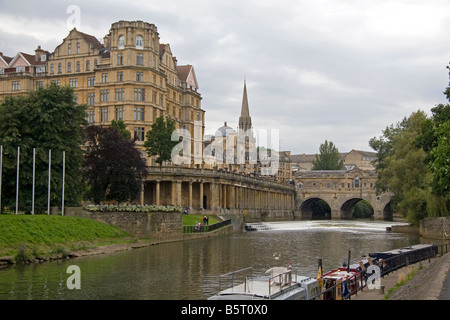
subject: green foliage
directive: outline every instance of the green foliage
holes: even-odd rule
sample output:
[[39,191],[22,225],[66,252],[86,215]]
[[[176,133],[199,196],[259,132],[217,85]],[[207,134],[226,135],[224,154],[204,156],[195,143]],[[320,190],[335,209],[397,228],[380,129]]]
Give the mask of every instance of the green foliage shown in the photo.
[[173,149],[178,143],[178,141],[172,141],[172,134],[175,130],[175,125],[173,120],[169,119],[164,120],[164,116],[159,116],[156,120],[152,126],[151,130],[147,131],[146,136],[146,140],[144,143],[147,153],[151,157],[156,156],[156,161],[161,167],[163,162],[171,160],[171,154]]
[[316,156],[315,160],[313,162],[313,166],[312,170],[340,170],[344,168],[344,165],[338,150],[332,142],[325,141],[320,147],[320,154]]
[[69,205],[77,205],[81,187],[81,179],[80,170],[82,163],[82,147],[84,134],[82,126],[86,124],[85,117],[85,105],[78,105],[74,102],[73,89],[69,87],[62,87],[55,85],[51,85],[21,96],[8,96],[0,103],[0,143],[3,147],[3,181],[2,206],[15,207],[15,201],[17,149],[20,146],[20,170],[19,207],[25,210],[31,209],[32,171],[32,160],[33,148],[36,148],[36,182],[35,207],[40,208],[47,208],[48,160],[48,150],[52,150],[51,195],[51,201],[52,205],[61,203],[62,177],[62,154],[64,150],[66,156],[65,169],[65,202]]
[[109,204],[111,205],[89,205],[85,207],[86,210],[92,212],[181,212],[183,207],[177,206],[155,205],[133,205],[123,204],[115,205]]
[[112,120],[111,122],[111,126],[109,127],[117,129],[122,136],[126,139],[130,140],[131,139],[131,135],[130,131],[127,130],[125,122],[122,120]]
[[85,219],[76,217],[44,215],[8,215],[2,214],[0,217],[0,256],[7,255],[17,255],[19,259],[26,260],[33,256],[40,254],[63,253],[73,247],[80,247],[81,242],[85,243],[86,241],[94,243],[99,241],[103,242],[115,242],[123,237],[128,236],[125,232],[115,227],[89,219]]

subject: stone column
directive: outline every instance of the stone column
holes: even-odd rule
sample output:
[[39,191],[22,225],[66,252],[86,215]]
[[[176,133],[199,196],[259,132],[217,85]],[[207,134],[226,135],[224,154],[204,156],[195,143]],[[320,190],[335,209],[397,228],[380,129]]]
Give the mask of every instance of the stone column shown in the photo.
[[203,182],[200,182],[199,189],[200,205],[200,209],[203,210]]
[[193,183],[191,180],[189,183],[188,203],[189,210],[192,210],[192,187]]
[[160,204],[160,181],[156,181],[156,189],[155,200],[155,204],[158,205]]

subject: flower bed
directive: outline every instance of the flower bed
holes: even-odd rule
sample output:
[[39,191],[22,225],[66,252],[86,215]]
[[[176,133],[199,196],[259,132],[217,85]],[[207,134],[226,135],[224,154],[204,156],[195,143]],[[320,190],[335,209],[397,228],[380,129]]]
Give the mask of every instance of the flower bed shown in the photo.
[[143,213],[150,212],[181,212],[183,208],[181,206],[161,205],[132,205],[122,204],[114,205],[110,204],[108,205],[89,205],[85,207],[85,210],[91,212],[145,212]]

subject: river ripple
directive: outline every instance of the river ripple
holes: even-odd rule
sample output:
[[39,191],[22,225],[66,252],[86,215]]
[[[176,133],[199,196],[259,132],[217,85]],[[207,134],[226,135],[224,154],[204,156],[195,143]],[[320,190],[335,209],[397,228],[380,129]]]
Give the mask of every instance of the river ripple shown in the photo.
[[[100,256],[88,257],[31,265],[14,266],[0,271],[0,300],[11,299],[28,299],[51,300],[64,299],[99,300],[126,299],[141,300],[145,299],[158,300],[204,300],[218,291],[218,276],[231,271],[252,266],[256,275],[273,266],[286,266],[289,262],[303,275],[316,277],[318,259],[322,258],[324,270],[330,270],[340,265],[347,259],[348,251],[351,251],[352,262],[357,262],[362,256],[374,251],[383,251],[420,243],[419,237],[415,235],[386,232],[386,227],[394,224],[389,222],[339,221],[304,221],[298,222],[269,223],[270,231],[240,232],[218,237],[170,243]],[[78,265],[81,271],[81,289],[68,290],[66,283],[70,274],[66,273],[68,265]]]

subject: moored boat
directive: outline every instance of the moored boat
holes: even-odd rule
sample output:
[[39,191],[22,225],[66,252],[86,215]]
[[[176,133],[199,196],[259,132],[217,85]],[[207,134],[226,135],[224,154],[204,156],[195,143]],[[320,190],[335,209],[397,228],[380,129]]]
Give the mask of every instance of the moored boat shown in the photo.
[[249,267],[220,276],[220,285],[225,282],[228,283],[228,288],[221,290],[215,295],[207,299],[210,300],[308,300],[319,293],[319,287],[316,279],[309,277],[299,275],[289,267],[274,267],[266,271],[264,275],[253,277],[252,273],[253,268]]

